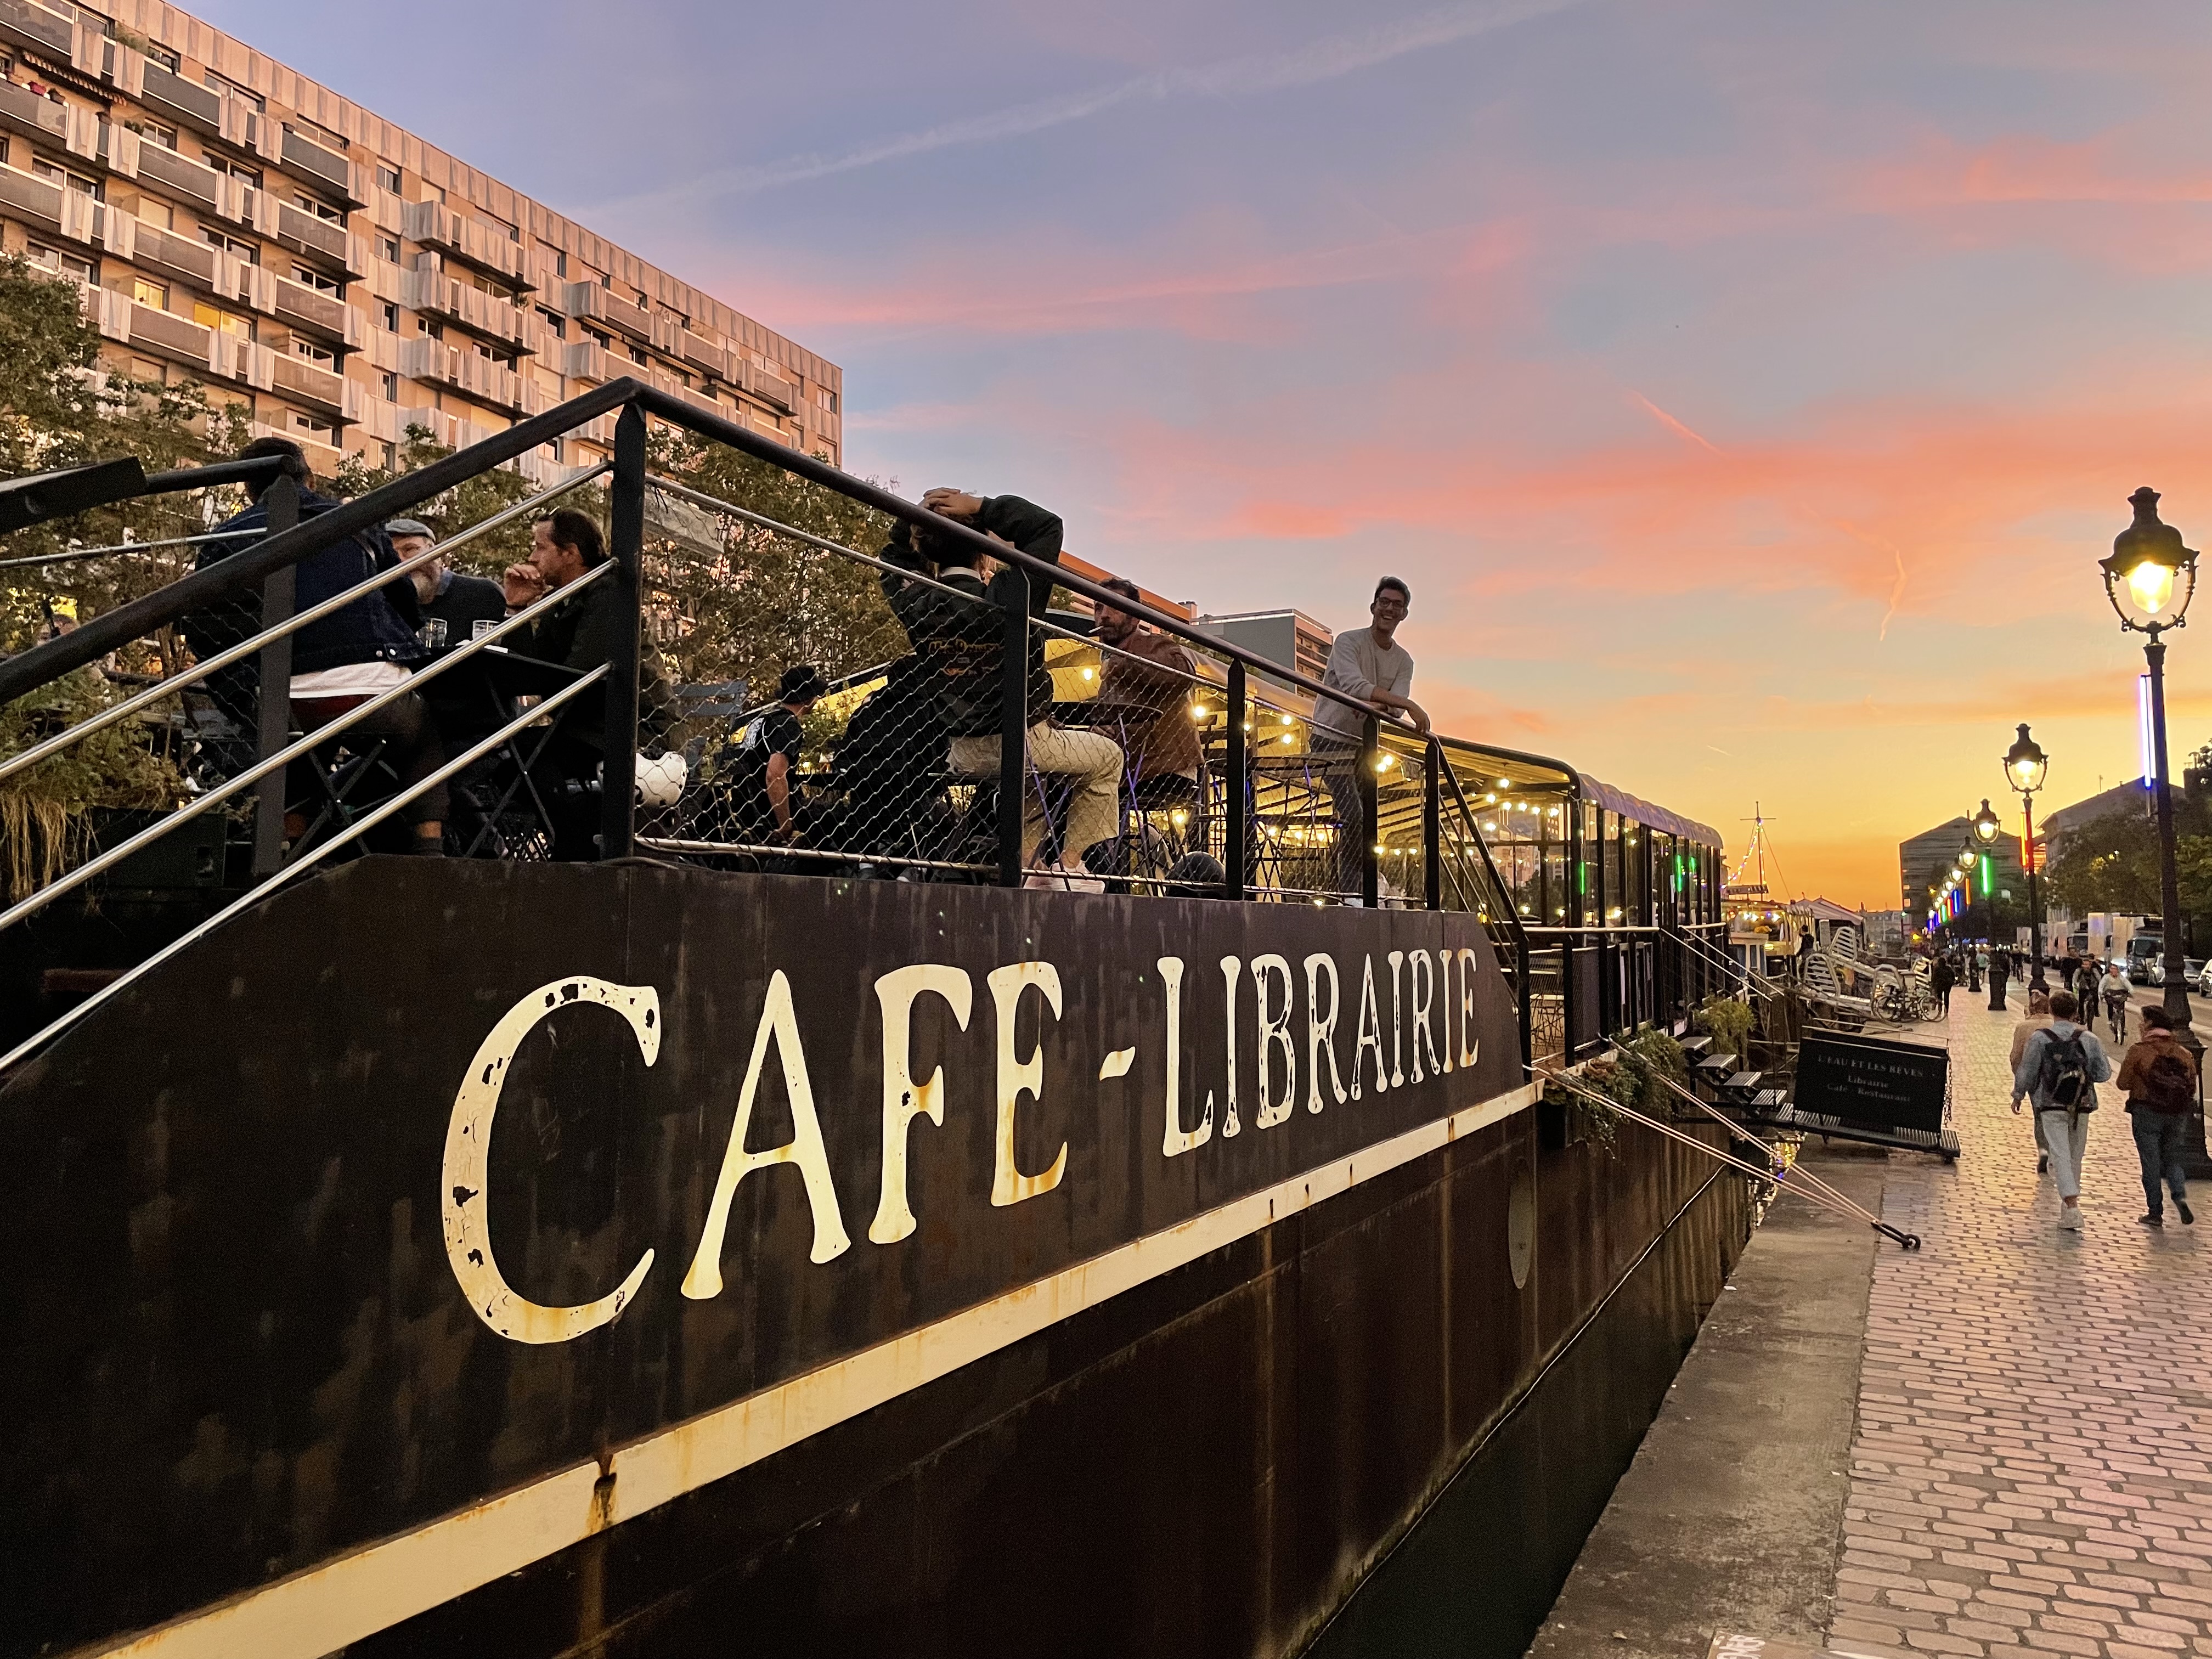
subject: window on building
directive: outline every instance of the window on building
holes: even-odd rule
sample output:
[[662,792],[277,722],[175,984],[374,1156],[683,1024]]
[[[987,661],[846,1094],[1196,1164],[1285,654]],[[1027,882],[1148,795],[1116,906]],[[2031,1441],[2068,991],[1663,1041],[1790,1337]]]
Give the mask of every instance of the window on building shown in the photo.
[[295,410],[286,409],[287,423],[293,432],[327,446],[334,441],[335,429],[332,422],[325,416]]
[[380,307],[379,313],[380,325],[387,332],[396,333],[399,332],[398,311],[396,305],[386,303]]
[[153,282],[143,277],[133,277],[131,296],[139,304],[166,312],[169,307],[170,290],[167,285]]
[[142,196],[137,201],[133,210],[135,216],[142,222],[166,231],[175,229],[175,214],[173,205],[153,198]]
[[632,361],[641,365],[647,364],[648,361],[647,354],[644,349],[635,344],[631,344],[627,347],[628,355]]
[[376,253],[378,258],[397,264],[401,257],[400,245],[398,239],[380,234],[376,240]]
[[143,52],[149,61],[173,75],[179,72],[181,65],[179,55],[169,48],[150,42],[143,44]]
[[565,319],[557,313],[544,307],[538,307],[536,314],[550,333],[556,338],[565,338]]
[[202,227],[202,235],[208,244],[250,264],[258,264],[260,261],[260,248],[258,243],[231,237],[214,228]]
[[262,185],[262,174],[256,169],[232,161],[213,151],[204,151],[202,158],[205,165],[216,173],[235,178],[252,188],[259,189]]
[[294,200],[296,206],[326,222],[342,222],[343,214],[337,209],[305,191],[295,191]]
[[397,403],[399,394],[399,383],[398,375],[394,373],[386,372],[380,374],[379,384],[380,394],[385,401]]
[[174,152],[179,151],[178,131],[174,126],[140,118],[134,124],[143,140]]
[[835,414],[839,412],[839,395],[835,391],[818,386],[816,389],[817,400],[830,412]]
[[343,152],[349,149],[349,141],[338,135],[300,118],[283,122],[283,131],[289,134],[295,134],[327,149]]
[[98,179],[40,157],[33,157],[31,169],[33,174],[49,182],[88,196],[95,200],[103,199],[102,185]]
[[239,98],[257,112],[265,112],[265,99],[246,87],[217,74],[211,70],[204,70],[203,83],[207,88]]
[[568,276],[568,256],[564,251],[556,251],[554,257],[554,269],[556,276],[564,278]]
[[27,245],[27,253],[31,263],[46,270],[73,276],[82,282],[96,286],[98,272],[96,262],[33,241]]
[[402,176],[398,168],[379,164],[375,170],[376,184],[381,188],[395,195],[402,192]]
[[192,318],[199,325],[247,341],[252,338],[251,321],[203,302],[195,301]]
[[396,470],[398,457],[396,445],[389,441],[381,444],[382,466],[386,471]]
[[512,368],[515,362],[514,353],[494,347],[481,341],[471,342],[474,355],[489,361],[500,367]]
[[341,292],[341,283],[313,268],[295,262],[292,270],[293,280],[324,293],[337,295]]
[[427,319],[418,319],[418,323],[422,335],[434,339],[442,339],[442,325]]
[[611,337],[605,332],[585,325],[584,331],[593,343],[603,349],[608,349],[611,345]]
[[335,368],[337,361],[335,353],[331,349],[311,339],[295,334],[291,337],[290,347],[292,355],[323,367]]

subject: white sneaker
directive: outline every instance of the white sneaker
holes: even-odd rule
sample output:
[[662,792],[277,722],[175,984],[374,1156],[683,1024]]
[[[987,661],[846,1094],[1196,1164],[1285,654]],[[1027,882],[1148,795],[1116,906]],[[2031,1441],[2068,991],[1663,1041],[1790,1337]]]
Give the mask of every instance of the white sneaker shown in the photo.
[[2062,1206],[2058,1224],[2063,1230],[2080,1231],[2083,1226],[2081,1206]]

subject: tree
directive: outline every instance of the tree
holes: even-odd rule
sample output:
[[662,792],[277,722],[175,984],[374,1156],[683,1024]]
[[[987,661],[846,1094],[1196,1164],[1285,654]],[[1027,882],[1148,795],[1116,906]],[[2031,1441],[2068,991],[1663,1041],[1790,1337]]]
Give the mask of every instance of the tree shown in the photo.
[[[99,331],[86,319],[76,283],[46,276],[19,255],[0,256],[0,476],[9,477],[135,455],[150,473],[233,454],[247,433],[243,407],[212,408],[197,382],[167,386],[101,369]],[[22,650],[72,617],[83,618],[156,589],[191,567],[190,546],[58,560],[72,547],[162,540],[195,534],[243,502],[235,490],[135,499],[21,531],[9,538],[0,574],[0,650]],[[165,809],[180,800],[185,785],[167,731],[121,725],[0,781],[0,839],[5,840],[7,889],[16,897],[61,872],[89,847],[94,815],[104,809]],[[124,694],[107,673],[88,666],[0,709],[0,754],[15,752],[113,703]],[[114,654],[118,672],[167,675],[187,660],[182,639],[166,628]]]
[[[750,702],[764,701],[787,667],[810,663],[832,681],[889,662],[908,650],[905,635],[883,598],[877,571],[867,564],[731,516],[717,515],[726,542],[719,556],[665,538],[652,540],[645,563],[646,602],[675,678],[691,684],[744,680]],[[657,428],[652,437],[649,468],[654,474],[843,548],[873,555],[883,545],[892,522],[884,514],[765,460],[671,429]]]

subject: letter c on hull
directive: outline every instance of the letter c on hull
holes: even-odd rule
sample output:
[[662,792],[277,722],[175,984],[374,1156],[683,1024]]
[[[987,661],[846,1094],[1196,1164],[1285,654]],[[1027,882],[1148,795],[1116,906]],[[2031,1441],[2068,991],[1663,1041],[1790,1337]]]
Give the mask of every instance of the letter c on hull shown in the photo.
[[622,986],[581,975],[551,981],[520,999],[495,1025],[477,1050],[455,1100],[448,1127],[441,1175],[443,1231],[449,1263],[474,1312],[496,1334],[523,1343],[548,1344],[570,1340],[613,1320],[631,1300],[654,1260],[649,1248],[615,1291],[586,1305],[552,1307],[531,1303],[506,1283],[493,1257],[489,1225],[489,1146],[494,1120],[508,1068],[522,1041],[536,1025],[559,1007],[594,1004],[612,1009],[629,1022],[647,1067],[655,1063],[661,1042],[658,992],[651,986]]

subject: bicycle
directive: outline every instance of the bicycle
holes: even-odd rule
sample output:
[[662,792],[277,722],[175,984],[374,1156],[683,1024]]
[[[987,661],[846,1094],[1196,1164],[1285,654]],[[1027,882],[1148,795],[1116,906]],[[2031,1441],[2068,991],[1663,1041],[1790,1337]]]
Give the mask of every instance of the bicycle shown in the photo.
[[2107,992],[2104,996],[2106,1013],[2115,1043],[2124,1045],[2125,1042],[2127,998],[2123,993]]

